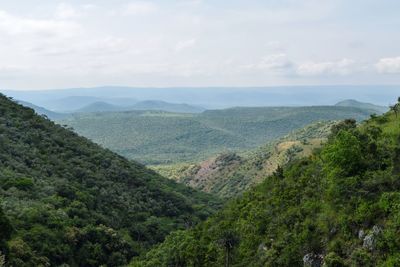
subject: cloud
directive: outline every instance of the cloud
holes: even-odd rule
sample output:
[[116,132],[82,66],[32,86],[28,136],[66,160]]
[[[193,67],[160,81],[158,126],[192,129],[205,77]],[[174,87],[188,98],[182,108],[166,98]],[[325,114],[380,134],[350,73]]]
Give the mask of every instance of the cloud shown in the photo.
[[274,54],[266,56],[259,62],[255,64],[253,64],[245,65],[244,68],[250,70],[258,70],[272,72],[278,73],[282,72],[286,72],[291,70],[293,66],[293,63],[288,59],[287,55],[283,53],[278,53],[280,54]]
[[354,61],[346,58],[338,61],[322,62],[309,62],[301,64],[297,66],[297,74],[304,76],[308,76],[331,75],[347,75],[353,73]]
[[123,15],[146,15],[154,13],[158,10],[158,6],[155,3],[147,1],[135,1],[126,5],[123,11],[122,12]]
[[178,42],[175,47],[175,51],[178,52],[185,49],[190,48],[194,46],[195,46],[195,45],[197,41],[196,39],[188,39],[190,40],[186,40]]
[[80,26],[74,22],[66,21],[38,19],[34,19],[16,16],[10,14],[4,11],[0,11],[0,31],[10,35],[24,35],[26,38],[26,35],[37,35],[41,37],[59,37],[72,35],[80,30]]
[[378,61],[375,66],[379,73],[383,73],[394,74],[400,73],[400,57],[394,57],[392,58],[383,58]]
[[55,16],[60,19],[69,19],[79,17],[79,12],[70,5],[63,3],[62,3],[57,6]]

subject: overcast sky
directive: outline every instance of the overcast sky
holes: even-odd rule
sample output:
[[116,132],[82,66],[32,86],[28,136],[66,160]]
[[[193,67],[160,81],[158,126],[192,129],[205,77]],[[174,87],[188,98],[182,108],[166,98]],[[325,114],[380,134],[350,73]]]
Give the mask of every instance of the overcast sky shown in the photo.
[[107,0],[0,0],[0,87],[11,89],[35,89],[111,85],[144,86],[249,86],[343,84],[400,84],[400,0],[209,0],[157,0],[151,1]]

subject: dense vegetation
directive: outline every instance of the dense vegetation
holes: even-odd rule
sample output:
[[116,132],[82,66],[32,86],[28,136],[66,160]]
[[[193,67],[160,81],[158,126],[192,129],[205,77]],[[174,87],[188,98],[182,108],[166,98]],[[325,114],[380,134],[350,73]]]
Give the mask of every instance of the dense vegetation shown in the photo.
[[260,182],[267,176],[272,174],[276,169],[285,165],[296,159],[309,156],[315,149],[320,148],[330,134],[331,128],[337,122],[317,122],[297,130],[278,140],[270,142],[256,149],[241,153],[223,153],[199,163],[181,163],[169,165],[162,165],[150,166],[155,170],[164,176],[197,189],[207,192],[212,193],[224,198],[229,198],[239,195],[255,184]]
[[311,123],[324,120],[339,120],[351,117],[360,120],[367,118],[370,114],[379,112],[375,110],[350,107],[330,106],[316,106],[314,107],[274,107],[252,108],[234,108],[222,110],[214,110],[206,111],[200,114],[180,114],[163,112],[139,111],[108,113],[80,114],[59,122],[73,128],[78,133],[128,158],[147,164],[168,164],[182,162],[198,162],[223,151],[245,150],[255,148],[275,139],[283,136],[296,129],[301,128]]
[[197,192],[162,177],[138,163],[131,162],[46,119],[35,114],[33,110],[19,105],[0,95],[0,208],[0,264],[4,259],[2,255],[6,255],[7,266],[58,266],[64,264],[71,266],[118,266],[126,264],[132,257],[141,254],[151,246],[163,240],[170,231],[188,227],[207,217],[218,203],[215,199],[203,193]]
[[323,149],[306,159],[301,159],[284,169],[280,169],[258,186],[232,202],[219,213],[191,230],[176,232],[167,237],[166,241],[151,251],[144,258],[134,261],[131,266],[318,266],[396,266],[400,265],[400,117],[391,112],[383,116],[374,116],[357,128],[354,120],[348,120],[334,127],[332,135]]

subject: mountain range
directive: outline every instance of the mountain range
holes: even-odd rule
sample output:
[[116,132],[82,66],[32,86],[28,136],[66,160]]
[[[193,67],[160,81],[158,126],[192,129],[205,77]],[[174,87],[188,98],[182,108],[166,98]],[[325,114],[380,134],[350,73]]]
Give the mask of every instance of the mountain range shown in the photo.
[[[101,101],[105,99],[133,99],[137,101],[150,100],[156,100],[174,103],[185,103],[190,105],[199,106],[209,109],[216,109],[240,106],[250,107],[261,106],[300,106],[323,105],[332,105],[344,99],[356,99],[363,102],[372,103],[383,106],[389,106],[397,96],[399,91],[399,86],[379,85],[358,86],[350,85],[339,85],[335,86],[287,86],[265,87],[206,87],[202,88],[182,87],[156,88],[107,86],[91,88],[80,88],[49,90],[41,90],[37,91],[29,90],[24,91],[0,90],[6,95],[52,110],[71,110],[80,108],[91,103],[82,104],[80,107],[73,108],[74,102],[70,103],[70,106],[57,106],[57,100],[75,96],[84,97],[89,97],[94,100],[90,103]],[[131,103],[124,103],[123,106],[127,105],[131,105]],[[119,103],[109,103],[119,105]]]

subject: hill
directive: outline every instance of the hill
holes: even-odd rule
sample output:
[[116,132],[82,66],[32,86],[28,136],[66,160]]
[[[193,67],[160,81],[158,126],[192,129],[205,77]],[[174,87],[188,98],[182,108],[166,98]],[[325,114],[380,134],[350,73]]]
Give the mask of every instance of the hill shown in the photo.
[[285,135],[296,129],[302,128],[313,122],[331,120],[340,120],[348,118],[354,118],[358,120],[365,120],[373,111],[350,107],[324,106],[315,106],[311,107],[282,107],[236,108],[221,110],[208,110],[199,114],[189,114],[152,111],[136,111],[109,113],[78,114],[59,121],[59,123],[68,125],[78,133],[128,158],[147,164],[168,164],[182,162],[197,162],[206,159],[223,151],[235,151],[252,149]]
[[233,152],[220,154],[200,163],[181,163],[170,165],[159,165],[151,167],[164,176],[197,189],[207,192],[215,194],[223,198],[231,198],[241,194],[256,184],[261,182],[263,178],[274,173],[279,168],[297,159],[309,156],[315,149],[320,148],[330,134],[330,130],[337,122],[319,122],[307,126],[303,129],[297,130],[284,137],[266,144],[261,147],[251,151],[239,154]]
[[337,103],[336,102],[336,106],[343,106],[360,108],[364,109],[368,109],[376,111],[377,114],[381,114],[387,112],[389,109],[389,107],[384,106],[380,106],[369,103],[360,102],[356,100],[350,99],[346,100],[344,100]]
[[105,112],[120,111],[124,109],[123,107],[107,103],[108,102],[97,101],[74,111],[76,113],[86,113]]
[[237,106],[251,107],[258,106],[299,106],[322,105],[332,105],[344,99],[356,99],[363,102],[369,102],[381,105],[386,105],[398,96],[399,86],[393,85],[363,85],[357,86],[351,85],[329,86],[323,86],[288,86],[254,87],[176,87],[161,88],[141,87],[129,87],[107,86],[91,88],[77,88],[50,90],[32,91],[33,90],[22,91],[2,90],[6,95],[42,106],[51,109],[46,105],[59,99],[72,96],[88,96],[105,99],[110,98],[131,98],[144,100],[149,99],[158,100],[167,102],[184,103],[191,105],[206,107],[207,109],[226,108]]
[[[108,150],[104,149],[82,137],[34,113],[32,109],[23,107],[0,95],[0,187],[1,207],[4,213],[0,212],[0,251],[6,254],[7,266],[72,266],[120,266],[126,264],[131,257],[142,253],[155,244],[163,240],[166,234],[173,230],[186,228],[205,218],[214,211],[219,202],[210,196],[185,187],[163,177],[137,163],[130,161]],[[12,228],[11,237],[8,223]]]
[[39,115],[45,116],[50,119],[55,120],[62,119],[69,115],[66,115],[68,114],[54,112],[46,109],[42,107],[34,105],[34,104],[28,102],[22,101],[16,101],[20,104],[26,107],[28,107],[32,109]]
[[200,113],[204,111],[205,111],[205,109],[199,106],[194,106],[186,104],[180,104],[164,102],[165,101],[146,100],[148,101],[141,101],[137,103],[131,107],[129,107],[129,109],[134,110],[154,110],[170,112],[177,113]]
[[49,101],[42,101],[34,102],[32,103],[37,103],[51,110],[52,110],[60,112],[69,112],[69,113],[80,109],[97,102],[101,102],[104,100],[100,97],[92,96],[79,96],[72,95],[74,96],[62,97],[64,98],[53,99]]
[[144,257],[133,262],[132,266],[278,266],[400,266],[400,260],[400,223],[398,219],[400,215],[400,118],[391,113],[372,118],[358,127],[351,121],[347,121],[335,127],[325,147],[308,158],[299,160],[269,176],[262,183],[228,205],[220,212],[191,230],[174,232],[162,243]]
[[144,110],[148,110],[163,111],[177,113],[200,113],[206,110],[200,107],[187,105],[188,104],[178,104],[159,101],[147,100],[149,101],[139,101],[133,105],[125,106],[119,106],[107,103],[108,102],[95,102],[75,111],[77,113],[87,113],[100,112],[121,111]]

